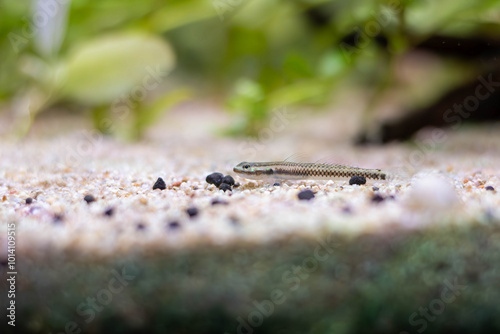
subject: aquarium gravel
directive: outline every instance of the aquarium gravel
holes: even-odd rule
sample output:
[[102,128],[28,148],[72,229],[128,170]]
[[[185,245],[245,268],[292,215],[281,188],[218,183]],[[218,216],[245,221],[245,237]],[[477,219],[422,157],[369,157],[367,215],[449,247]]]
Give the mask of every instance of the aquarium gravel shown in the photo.
[[366,178],[362,176],[354,176],[350,178],[349,183],[351,185],[355,184],[360,185],[366,184]]
[[[248,156],[245,150],[237,150],[249,140],[214,138],[209,128],[197,127],[189,131],[181,116],[173,114],[174,122],[163,123],[143,142],[130,145],[101,136],[90,130],[81,130],[53,135],[49,129],[51,124],[41,122],[34,130],[36,134],[19,142],[3,141],[0,164],[0,194],[2,222],[16,222],[19,235],[18,252],[29,254],[45,248],[70,249],[89,255],[95,253],[103,255],[129,251],[137,247],[155,250],[193,246],[200,242],[226,244],[243,240],[254,243],[265,243],[292,234],[308,236],[331,231],[343,234],[378,232],[396,226],[412,229],[430,225],[463,224],[470,220],[498,219],[500,215],[500,195],[492,189],[500,187],[500,134],[495,130],[467,129],[458,132],[446,130],[447,141],[434,149],[424,150],[408,144],[393,144],[382,147],[355,147],[345,142],[345,136],[331,135],[331,131],[318,131],[326,121],[302,122],[300,127],[292,126],[273,141],[259,143],[260,152],[254,157]],[[325,181],[284,181],[278,186],[272,181],[268,182],[249,180],[234,175],[232,168],[243,160],[278,160],[294,152],[314,152],[313,158],[335,154],[341,162],[356,166],[394,170],[403,165],[411,174],[387,181],[370,180],[361,185],[350,185],[348,179]],[[177,222],[184,228],[173,238],[164,227],[170,221]],[[308,140],[299,142],[295,140],[297,133],[307,133],[308,127],[315,130]],[[298,195],[308,189],[316,197],[311,201],[300,201]],[[62,128],[70,129],[79,123],[70,118]],[[240,222],[236,230],[230,222],[234,217]],[[139,235],[135,226],[142,223],[145,228]],[[236,180],[241,186],[233,188],[223,181],[232,183]],[[222,158],[216,152],[234,152]],[[196,223],[188,223],[189,216],[197,218]],[[413,165],[400,163],[416,158]],[[5,232],[0,242],[5,245]]]
[[[27,321],[19,325],[36,332],[61,332],[73,318],[85,332],[124,332],[116,324],[160,334],[166,327],[174,332],[237,333],[238,319],[252,314],[255,301],[268,300],[288,270],[308,261],[319,240],[337,240],[340,246],[301,282],[304,288],[289,291],[286,301],[254,333],[321,333],[334,326],[352,334],[359,327],[375,333],[415,331],[408,320],[411,314],[434,299],[445,282],[455,279],[468,285],[466,292],[438,318],[426,332],[435,333],[459,318],[452,328],[474,334],[472,308],[494,316],[499,295],[490,292],[500,276],[489,263],[496,260],[500,226],[500,174],[500,132],[493,128],[463,128],[458,131],[446,130],[447,140],[430,148],[424,131],[414,143],[396,143],[385,146],[357,147],[348,143],[344,127],[334,132],[325,124],[344,124],[330,117],[320,122],[305,120],[267,141],[215,137],[210,127],[226,122],[215,113],[200,117],[199,127],[174,113],[141,143],[124,143],[75,127],[83,122],[72,118],[62,125],[43,120],[35,125],[33,134],[19,142],[6,140],[1,141],[0,178],[0,259],[6,262],[7,223],[16,223],[16,251],[20,264],[19,317]],[[349,178],[327,181],[253,181],[232,174],[233,167],[241,161],[270,161],[282,159],[292,152],[312,152],[311,162],[328,155],[338,156],[338,163],[400,172],[398,179],[368,181],[361,185],[349,185]],[[124,261],[132,261],[139,275],[88,325],[75,312],[81,302],[100,291],[112,271],[123,266]],[[221,171],[219,187],[207,182],[207,175]],[[230,175],[240,187],[221,182]],[[486,327],[493,322],[486,317],[481,323]],[[54,125],[62,131],[54,135]],[[488,286],[489,294],[480,294]]]

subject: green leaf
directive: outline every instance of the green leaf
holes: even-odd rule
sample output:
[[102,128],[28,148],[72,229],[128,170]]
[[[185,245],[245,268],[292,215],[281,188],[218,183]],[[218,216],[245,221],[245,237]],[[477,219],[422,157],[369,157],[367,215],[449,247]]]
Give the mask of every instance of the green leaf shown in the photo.
[[203,1],[183,0],[181,1],[171,2],[166,4],[163,8],[157,11],[151,18],[150,25],[153,31],[158,32],[164,32],[170,30],[192,23],[216,17],[218,14],[216,8],[210,1]]
[[270,108],[275,108],[287,105],[294,105],[302,103],[323,103],[327,98],[330,92],[330,85],[326,82],[316,79],[305,80],[288,85],[271,93],[269,98],[270,102],[269,104]]
[[336,50],[326,51],[319,61],[318,72],[318,77],[334,77],[340,74],[348,68],[348,65],[345,58],[340,51]]
[[227,104],[230,109],[234,111],[250,114],[254,112],[254,107],[259,104],[263,101],[265,96],[262,87],[256,82],[252,80],[248,79],[241,79],[236,83],[234,92],[233,96],[229,99]]
[[159,37],[143,34],[128,33],[122,34],[110,35],[93,40],[77,47],[61,66],[59,83],[62,96],[72,98],[89,105],[109,104],[123,95],[138,94],[143,94],[157,86],[158,84],[174,66],[175,58],[168,43]]
[[313,77],[314,73],[311,65],[304,56],[294,53],[289,53],[285,59],[284,66],[283,70],[288,79],[307,78]]

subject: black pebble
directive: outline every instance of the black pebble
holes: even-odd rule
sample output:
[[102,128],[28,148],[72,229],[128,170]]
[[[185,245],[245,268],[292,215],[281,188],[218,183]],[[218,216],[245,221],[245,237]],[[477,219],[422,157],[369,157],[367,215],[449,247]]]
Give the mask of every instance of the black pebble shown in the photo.
[[232,186],[236,188],[240,186],[240,183],[237,182]]
[[217,205],[226,205],[230,204],[226,201],[221,200],[216,198],[211,201],[211,204],[212,206]]
[[281,183],[277,182],[272,185],[274,186],[280,186],[280,184]]
[[235,181],[233,177],[229,175],[227,175],[223,177],[222,182],[223,183],[229,184],[229,185],[233,186],[235,183]]
[[372,189],[374,191],[378,191],[379,189],[379,187],[373,186]]
[[190,217],[195,217],[199,212],[197,208],[195,207],[191,207],[187,209],[186,212]]
[[362,176],[355,175],[350,178],[349,183],[351,185],[355,184],[357,185],[361,185],[366,184],[366,178]]
[[142,223],[138,223],[136,227],[138,231],[139,230],[145,230],[146,226]]
[[352,213],[352,209],[350,207],[346,206],[342,208],[342,212],[346,214],[350,214]]
[[218,188],[221,184],[224,177],[222,173],[214,172],[206,177],[206,182],[210,184],[214,184]]
[[166,189],[166,185],[164,181],[161,177],[159,177],[153,186],[153,190],[158,189],[162,190]]
[[53,223],[54,223],[58,224],[63,223],[64,219],[64,218],[63,214],[55,214],[53,218]]
[[225,183],[221,183],[223,184],[220,184],[219,189],[224,191],[224,192],[228,190],[231,191],[232,189],[230,185]]
[[87,203],[88,204],[92,203],[92,202],[96,201],[95,197],[92,195],[86,195],[84,198],[84,199]]
[[33,203],[33,199],[29,197],[30,198],[26,198],[25,203],[28,204],[28,205]]
[[238,219],[234,217],[230,217],[230,219],[229,220],[231,225],[235,226],[239,226],[240,224],[239,220]]
[[180,224],[178,222],[174,221],[175,222],[171,222],[168,224],[168,228],[175,230],[176,229],[180,228]]
[[490,191],[494,191],[495,190],[493,186],[486,186],[485,189]]
[[112,216],[114,213],[114,208],[110,207],[108,208],[104,211],[104,215],[108,216]]
[[375,203],[379,203],[383,201],[384,201],[384,197],[379,194],[374,194],[372,198],[371,197],[371,201]]
[[308,189],[302,191],[298,194],[298,198],[301,200],[309,200],[315,197],[314,192]]

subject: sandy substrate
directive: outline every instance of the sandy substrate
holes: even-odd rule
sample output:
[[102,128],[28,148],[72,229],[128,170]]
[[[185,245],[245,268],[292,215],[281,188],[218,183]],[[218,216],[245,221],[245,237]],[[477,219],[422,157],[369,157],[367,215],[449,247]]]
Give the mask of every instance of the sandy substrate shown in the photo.
[[[399,226],[412,229],[437,224],[460,224],[479,219],[500,219],[500,196],[489,188],[500,189],[500,133],[498,126],[442,131],[438,136],[431,130],[422,133],[417,144],[396,144],[385,147],[356,148],[349,145],[349,129],[341,128],[332,132],[329,125],[338,123],[339,115],[325,116],[315,121],[308,121],[297,115],[279,131],[270,134],[266,132],[256,141],[223,139],[212,135],[216,126],[226,121],[224,117],[213,112],[198,113],[194,111],[180,110],[155,129],[146,141],[133,144],[122,143],[103,137],[89,129],[78,129],[82,119],[41,120],[30,137],[19,143],[2,141],[0,168],[0,193],[2,225],[1,250],[5,253],[6,223],[15,221],[19,235],[18,251],[28,253],[40,247],[73,248],[83,252],[114,254],[138,247],[157,249],[195,245],[200,242],[223,244],[241,240],[260,243],[277,239],[290,234],[315,235],[326,232],[353,233],[371,232]],[[262,161],[283,159],[294,152],[317,159],[326,157],[333,161],[369,168],[382,168],[396,173],[398,178],[383,182],[369,180],[365,186],[349,185],[348,180],[285,182],[278,186],[272,186],[273,181],[257,182],[240,178],[231,169],[241,161]],[[205,176],[216,171],[233,175],[242,186],[226,193],[205,182]],[[316,197],[310,201],[299,201],[296,194],[303,189],[313,189]],[[152,186],[159,176],[167,183],[167,190],[153,190]],[[184,211],[190,207],[197,207],[200,213],[191,219]],[[86,194],[92,194],[97,200],[89,205],[83,200]],[[372,199],[376,193],[386,199],[380,203]],[[213,199],[219,199],[228,205],[211,205]],[[168,228],[171,222],[179,222],[179,229]],[[103,214],[109,208],[113,209],[113,216]],[[34,198],[33,204],[26,205],[26,198]]]
[[[477,240],[496,236],[500,213],[500,124],[436,132],[432,130],[420,132],[417,142],[379,147],[354,147],[349,143],[356,130],[357,116],[332,112],[312,119],[305,113],[290,113],[280,126],[272,125],[255,141],[217,137],[214,132],[229,121],[227,117],[213,110],[197,111],[198,105],[189,105],[169,115],[149,133],[143,142],[128,144],[98,135],[79,117],[44,118],[39,121],[29,136],[20,142],[2,139],[0,155],[0,255],[4,264],[7,258],[7,223],[16,224],[16,253],[20,262],[24,261],[26,275],[19,282],[26,291],[23,298],[38,306],[21,308],[29,319],[27,328],[37,332],[61,329],[75,314],[74,309],[84,297],[95,293],[96,287],[87,282],[103,282],[116,265],[105,262],[135,256],[135,265],[143,263],[141,284],[130,284],[132,290],[107,308],[109,314],[88,325],[80,319],[79,324],[91,332],[101,332],[116,319],[126,319],[133,328],[154,324],[158,317],[169,320],[167,328],[192,328],[181,333],[200,332],[193,319],[210,319],[211,328],[236,329],[236,315],[250,312],[253,298],[269,296],[273,279],[264,275],[311,255],[310,241],[332,236],[341,237],[347,249],[335,260],[353,264],[350,273],[366,279],[371,290],[366,290],[350,276],[330,286],[328,273],[339,272],[335,264],[329,264],[309,281],[311,291],[296,294],[276,316],[272,326],[262,332],[276,333],[275,328],[285,328],[291,333],[320,325],[318,315],[324,322],[335,311],[340,318],[332,321],[340,327],[345,319],[356,319],[367,313],[366,299],[383,305],[394,287],[409,299],[391,304],[391,321],[376,315],[378,332],[408,328],[408,315],[421,305],[430,301],[446,280],[460,275],[471,276],[489,272],[481,266],[473,274],[455,265],[482,255],[484,264],[492,257],[476,248]],[[386,169],[398,176],[385,182],[368,180],[366,185],[349,185],[348,180],[284,182],[280,186],[238,178],[231,168],[241,161],[280,160],[294,153],[316,159],[326,159],[361,167]],[[224,192],[205,182],[205,176],[216,171],[233,175],[241,185],[230,192]],[[39,270],[61,274],[69,263],[81,265],[79,271],[68,276],[41,274]],[[312,189],[316,197],[308,202],[296,197],[301,189]],[[357,296],[345,315],[337,303],[347,302],[353,290]],[[166,190],[151,189],[159,176],[165,180]],[[206,301],[203,307],[191,301],[195,292]],[[220,307],[225,311],[219,325],[212,324]],[[199,214],[190,218],[185,210],[196,206]],[[247,262],[234,262],[242,248]],[[480,284],[480,290],[497,275],[496,271]],[[394,269],[372,272],[370,268],[375,265]],[[92,194],[96,200],[88,204],[83,198]],[[302,305],[310,305],[310,313],[301,312]],[[436,271],[444,262],[448,272]],[[394,282],[390,281],[387,272],[396,273]],[[471,296],[470,303],[486,305]],[[314,307],[307,300],[306,295],[317,301]],[[429,272],[440,274],[430,280]],[[172,289],[162,290],[166,281]],[[50,308],[41,307],[51,300]],[[403,288],[411,283],[414,290]],[[453,318],[461,313],[448,313]],[[214,199],[224,203],[213,205]],[[189,262],[190,270],[182,266]]]

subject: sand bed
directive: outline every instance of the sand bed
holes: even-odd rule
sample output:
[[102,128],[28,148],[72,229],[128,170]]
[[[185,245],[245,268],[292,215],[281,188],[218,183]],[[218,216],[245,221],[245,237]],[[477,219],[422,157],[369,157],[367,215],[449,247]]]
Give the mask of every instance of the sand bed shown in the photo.
[[[450,249],[436,252],[436,262],[444,262],[450,268],[446,275],[436,274],[429,284],[416,279],[424,272],[414,275],[415,290],[404,292],[418,299],[419,291],[437,290],[448,276],[471,274],[454,268],[454,246],[458,250],[461,243],[477,252],[475,239],[494,238],[500,218],[500,134],[497,125],[446,130],[437,144],[431,131],[422,132],[416,144],[393,144],[383,147],[354,147],[349,144],[350,127],[332,133],[325,124],[335,124],[340,116],[335,114],[311,121],[299,118],[269,140],[250,141],[215,137],[212,131],[215,126],[228,120],[214,111],[187,116],[181,110],[156,127],[144,142],[126,144],[80,128],[81,119],[41,120],[31,136],[20,142],[5,140],[1,143],[0,176],[1,257],[6,261],[7,223],[16,223],[18,261],[31,276],[19,275],[22,300],[34,300],[34,308],[19,306],[30,320],[24,324],[33,330],[56,330],[67,322],[80,300],[97,289],[91,279],[103,280],[120,261],[133,259],[142,280],[131,283],[130,293],[123,294],[95,321],[88,325],[81,319],[77,323],[91,333],[108,328],[110,319],[125,319],[133,313],[127,328],[139,329],[164,319],[166,328],[188,328],[185,332],[199,332],[199,327],[189,327],[195,318],[210,322],[207,332],[237,329],[236,315],[251,311],[251,299],[271,293],[275,271],[306,259],[316,241],[333,236],[342,241],[344,249],[333,262],[355,263],[346,279],[329,286],[328,273],[338,267],[330,262],[313,273],[307,292],[296,293],[274,318],[261,327],[262,332],[272,332],[296,318],[299,331],[313,328],[314,314],[324,317],[335,309],[339,318],[330,319],[337,326],[346,319],[356,319],[364,314],[360,296],[377,299],[379,304],[390,295],[390,287],[378,285],[387,271],[362,269],[364,261],[373,261],[383,267],[406,264],[409,270],[419,267],[403,256],[412,247],[428,254],[424,244],[439,245],[439,236],[448,235],[458,239],[444,242]],[[238,178],[232,171],[233,165],[246,160],[279,160],[294,152],[305,152],[313,158],[337,156],[339,162],[370,168],[381,168],[397,172],[399,177],[384,182],[368,180],[366,185],[349,185],[348,180],[283,182],[279,186]],[[358,269],[360,278],[370,282],[370,288],[357,290],[358,302],[343,313],[338,310],[340,300],[318,299],[316,305],[312,300],[324,294],[341,294],[344,301],[350,300],[344,289],[355,289],[353,275]],[[409,328],[407,311],[419,308],[417,302],[398,302],[396,298],[394,303],[405,310],[387,315],[388,327],[376,327],[379,332]],[[232,175],[242,185],[224,193],[205,181],[206,175],[216,171]],[[48,310],[40,306],[42,291],[55,289],[62,284],[69,297],[65,300],[55,292]],[[73,273],[42,281],[44,270],[56,272],[74,262]],[[316,195],[311,201],[298,200],[297,193],[310,188]],[[391,283],[399,291],[410,278],[406,274]],[[159,176],[166,181],[166,190],[151,189]],[[162,277],[167,277],[174,290],[162,291]],[[207,302],[190,304],[194,291]],[[311,312],[296,316],[302,305],[309,305]],[[199,213],[191,218],[185,211],[195,206]],[[469,261],[470,253],[455,253],[463,261]],[[361,250],[350,247],[366,240],[366,247]],[[234,262],[242,251],[247,263]],[[96,200],[88,204],[83,198],[90,193]],[[221,311],[220,327],[211,324]],[[147,294],[157,307],[145,306]],[[490,241],[486,250],[497,254]],[[356,327],[345,324],[345,333]],[[396,254],[390,240],[397,240]],[[184,260],[191,269],[181,268]],[[283,330],[294,332],[288,324]],[[171,277],[162,272],[168,267]]]

